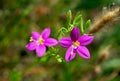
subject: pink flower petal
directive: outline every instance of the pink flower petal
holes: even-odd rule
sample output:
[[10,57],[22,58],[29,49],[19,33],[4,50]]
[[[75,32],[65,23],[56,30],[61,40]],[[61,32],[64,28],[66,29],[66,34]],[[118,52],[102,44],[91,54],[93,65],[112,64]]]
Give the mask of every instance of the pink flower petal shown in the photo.
[[46,30],[45,28],[41,34],[44,39],[48,38],[50,35],[50,28],[46,28]]
[[38,57],[42,57],[46,51],[46,47],[44,45],[40,45],[36,47],[36,52]]
[[57,40],[53,38],[49,38],[45,40],[44,44],[47,46],[55,46],[57,44]]
[[62,46],[66,48],[70,47],[72,44],[72,40],[69,38],[62,38],[59,40],[59,44]]
[[86,35],[81,36],[78,40],[79,42],[81,43],[79,44],[84,46],[89,44],[93,41],[94,37],[95,36]]
[[36,42],[31,42],[26,45],[26,49],[32,51],[30,50],[35,50],[36,48],[36,44],[37,46]]
[[70,34],[70,36],[72,40],[73,41],[79,40],[78,39],[80,35],[80,32],[78,28],[76,27],[74,27]]
[[71,47],[73,46],[69,47],[66,53],[65,58],[66,62],[68,62],[74,59],[76,55],[76,51],[73,51],[75,50]]
[[83,58],[89,59],[90,58],[90,54],[88,49],[84,46],[79,46],[77,50],[78,54]]
[[33,40],[38,40],[40,36],[39,32],[34,32],[36,31],[32,32],[31,36]]

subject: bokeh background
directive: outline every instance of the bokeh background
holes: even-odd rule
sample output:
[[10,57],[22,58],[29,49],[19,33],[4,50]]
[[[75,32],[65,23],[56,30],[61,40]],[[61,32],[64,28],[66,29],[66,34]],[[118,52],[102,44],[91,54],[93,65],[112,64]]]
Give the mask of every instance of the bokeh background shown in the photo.
[[[32,31],[37,31],[41,32],[44,28],[49,27],[51,28],[51,37],[55,37],[56,38],[58,31],[60,28],[66,25],[66,14],[68,10],[72,11],[73,18],[77,12],[80,12],[83,16],[84,22],[89,19],[91,19],[92,23],[93,24],[100,20],[102,15],[112,10],[114,10],[114,8],[120,4],[120,0],[0,0],[0,81],[120,81],[120,29],[120,25],[119,21],[120,17],[119,15],[112,21],[106,24],[105,25],[102,29],[98,31],[93,34],[95,37],[94,41],[88,46],[87,46],[90,51],[91,55],[91,59],[87,60],[82,58],[77,55],[75,59],[72,61],[68,63],[62,63],[58,62],[56,58],[51,56],[52,57],[46,58],[47,57],[40,58],[36,60],[36,56],[35,52],[30,52],[25,49],[25,45],[29,42],[29,38]],[[66,49],[61,48],[63,47],[58,46],[59,50],[58,52],[60,56],[64,58],[65,53]]]

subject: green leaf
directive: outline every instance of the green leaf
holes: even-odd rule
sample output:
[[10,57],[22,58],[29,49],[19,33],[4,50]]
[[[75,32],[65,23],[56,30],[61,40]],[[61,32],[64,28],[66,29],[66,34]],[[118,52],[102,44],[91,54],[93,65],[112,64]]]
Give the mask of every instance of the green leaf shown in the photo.
[[91,20],[90,19],[86,21],[88,22],[85,23],[85,31],[89,28],[91,24]]
[[57,37],[55,38],[59,39],[63,36],[61,35],[64,34],[68,32],[68,31],[65,27],[61,27],[63,28],[60,28],[57,34]]
[[83,22],[83,18],[81,16],[80,21],[80,28],[81,34],[84,34]]
[[75,26],[79,26],[79,25],[81,22],[82,15],[78,12],[75,17],[73,21],[73,25]]
[[63,26],[60,30],[61,32],[65,34],[66,33],[69,31],[64,27]]
[[37,62],[43,62],[44,63],[48,61],[48,56],[47,55],[41,58],[39,58],[38,57]]
[[75,26],[71,24],[67,30],[68,30],[69,33],[74,27]]
[[73,25],[76,26],[78,26],[80,28],[81,34],[84,34],[83,24],[83,20],[82,15],[78,12],[73,21]]
[[61,63],[62,61],[63,63],[63,59],[60,55],[56,55],[56,57],[57,61]]
[[57,58],[57,61],[61,63],[62,61],[62,59],[61,58]]
[[67,13],[67,20],[68,28],[71,23],[72,19],[72,14],[70,9]]

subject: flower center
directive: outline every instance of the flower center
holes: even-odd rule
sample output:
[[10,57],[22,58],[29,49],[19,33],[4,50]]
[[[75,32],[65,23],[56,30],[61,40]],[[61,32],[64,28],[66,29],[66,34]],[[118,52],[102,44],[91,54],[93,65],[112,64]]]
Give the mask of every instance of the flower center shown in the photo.
[[74,47],[78,47],[80,44],[81,43],[77,41],[76,40],[73,44]]
[[41,35],[38,41],[39,44],[43,44],[44,42],[43,37],[42,39]]

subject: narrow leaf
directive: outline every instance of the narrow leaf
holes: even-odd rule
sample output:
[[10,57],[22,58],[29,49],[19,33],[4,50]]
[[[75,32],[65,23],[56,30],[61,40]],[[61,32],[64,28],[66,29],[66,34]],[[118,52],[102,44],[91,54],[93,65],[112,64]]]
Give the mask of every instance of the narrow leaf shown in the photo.
[[67,13],[67,22],[68,28],[71,23],[72,19],[72,14],[70,9]]
[[90,19],[86,21],[88,22],[85,23],[85,31],[89,28],[91,24],[91,20]]
[[83,19],[81,15],[80,22],[80,28],[81,34],[84,34],[83,22]]
[[75,17],[73,21],[73,25],[75,26],[79,26],[79,23],[80,25],[82,15],[78,12]]

